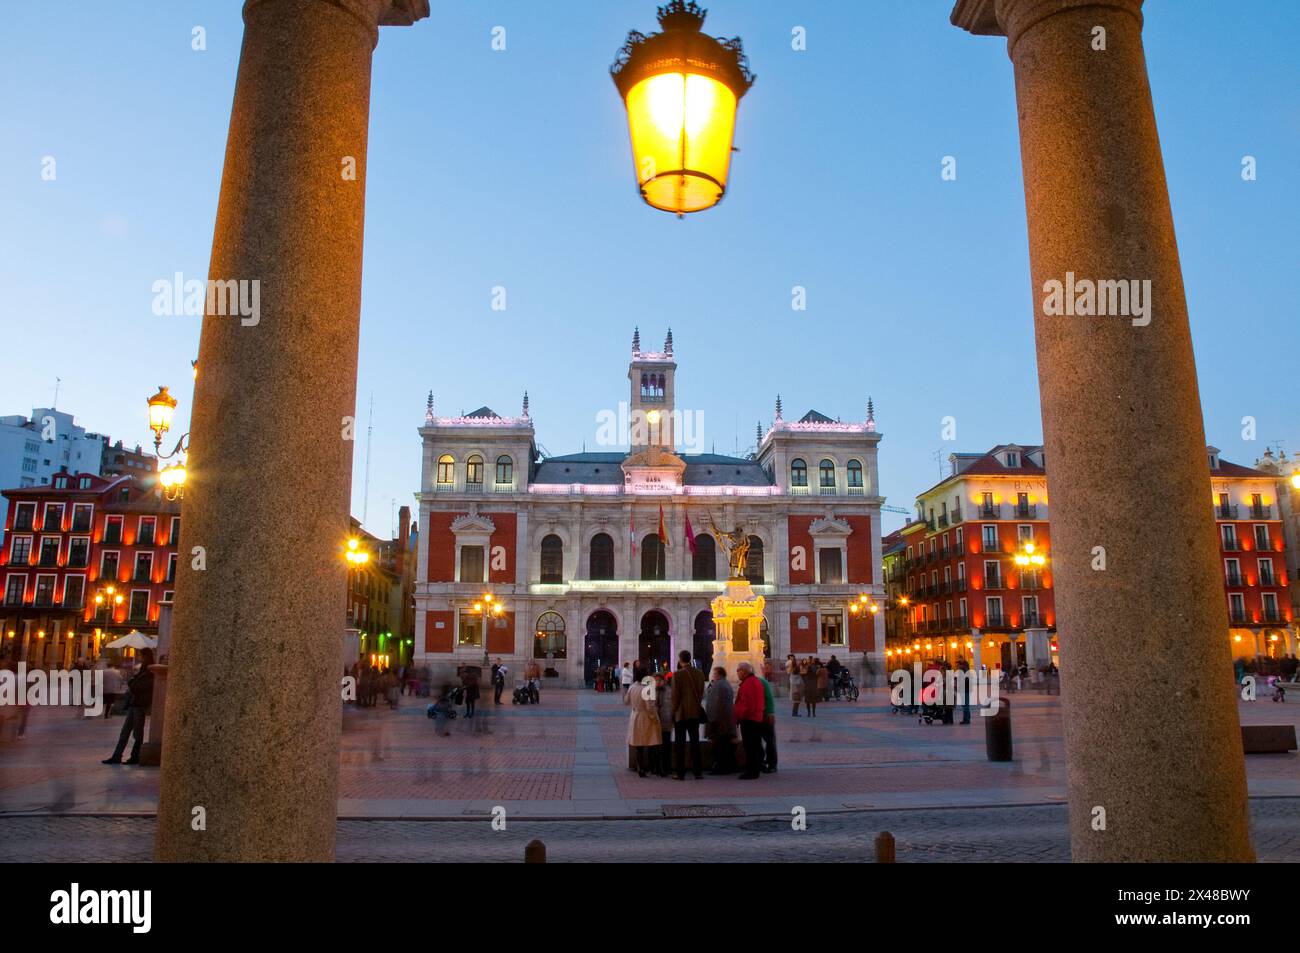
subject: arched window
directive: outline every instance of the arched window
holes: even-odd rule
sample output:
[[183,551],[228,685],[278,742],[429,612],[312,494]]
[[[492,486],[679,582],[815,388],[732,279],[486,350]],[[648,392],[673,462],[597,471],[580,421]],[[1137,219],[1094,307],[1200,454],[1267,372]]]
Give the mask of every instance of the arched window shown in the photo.
[[828,488],[834,489],[836,485],[835,472],[835,466],[832,460],[824,459],[819,463],[819,486],[824,489]]
[[692,558],[692,579],[696,581],[708,581],[717,579],[716,545],[713,537],[707,534],[698,534],[695,539],[695,551]]
[[483,480],[483,458],[477,454],[469,456],[467,463],[467,471],[466,480],[467,484],[482,484]]
[[847,472],[848,486],[851,488],[863,488],[863,471],[861,462],[855,459],[850,459],[847,465]]
[[751,535],[748,539],[749,543],[746,566],[746,578],[752,584],[763,584],[765,580],[764,571],[764,549],[762,540],[758,536]]
[[511,457],[507,455],[497,457],[496,468],[495,483],[499,486],[513,484],[513,462]]
[[665,580],[665,551],[662,543],[657,535],[648,535],[642,540],[641,551],[641,580]]
[[566,659],[566,647],[565,624],[563,617],[555,611],[546,611],[539,617],[535,633],[533,658],[544,659],[549,655],[555,659]]
[[591,539],[589,551],[589,577],[593,580],[614,580],[614,543],[612,537],[605,533],[598,533]]
[[550,534],[541,540],[540,555],[540,583],[562,583],[563,565],[563,543],[558,535]]
[[437,468],[437,484],[448,485],[454,483],[454,472],[455,462],[453,457],[448,454],[444,454],[439,458]]
[[795,487],[806,487],[808,475],[806,462],[801,458],[795,458],[791,463],[791,485]]

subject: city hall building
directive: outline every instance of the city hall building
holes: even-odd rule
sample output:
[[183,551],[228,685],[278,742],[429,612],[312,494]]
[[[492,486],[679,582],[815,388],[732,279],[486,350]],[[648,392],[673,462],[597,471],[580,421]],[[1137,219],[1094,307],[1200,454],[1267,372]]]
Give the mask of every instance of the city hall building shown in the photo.
[[540,455],[526,397],[521,416],[504,418],[486,407],[460,417],[435,417],[430,405],[421,434],[424,455],[419,500],[421,535],[416,582],[416,665],[428,664],[439,679],[463,665],[502,657],[518,676],[527,659],[536,659],[557,685],[581,686],[598,668],[640,659],[672,668],[677,652],[685,648],[708,664],[714,636],[710,602],[722,592],[729,561],[709,529],[742,533],[749,543],[746,575],[766,604],[758,633],[771,657],[835,655],[861,677],[864,662],[876,677],[883,671],[884,624],[876,428],[870,406],[863,422],[840,422],[812,410],[796,422],[783,419],[779,397],[772,424],[749,456],[677,452],[687,416],[678,407],[671,331],[661,352],[643,351],[635,334],[627,374],[630,390],[625,417],[625,451]]

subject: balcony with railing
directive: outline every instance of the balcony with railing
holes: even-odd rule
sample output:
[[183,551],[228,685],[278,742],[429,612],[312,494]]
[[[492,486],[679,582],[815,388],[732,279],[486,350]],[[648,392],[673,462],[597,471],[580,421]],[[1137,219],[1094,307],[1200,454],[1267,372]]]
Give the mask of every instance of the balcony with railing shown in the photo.
[[1278,585],[1275,579],[1273,572],[1261,566],[1259,577],[1259,586],[1272,587]]
[[1038,628],[1043,624],[1041,615],[1036,611],[1024,612],[1021,621],[1023,628]]
[[484,484],[480,481],[476,482],[466,482],[466,483],[462,491],[468,494],[483,494],[484,490]]
[[515,490],[515,486],[513,481],[508,482],[497,482],[493,484],[493,493],[513,493]]
[[789,488],[790,495],[811,495],[811,489],[809,485],[805,484],[800,485],[792,484]]
[[1227,574],[1227,581],[1226,583],[1228,587],[1238,588],[1243,586],[1243,578],[1239,572],[1229,571]]
[[1239,506],[1236,504],[1217,504],[1215,508],[1216,512],[1216,517],[1221,520],[1234,520],[1239,518]]
[[937,524],[939,528],[946,528],[949,524],[949,520],[947,514],[941,514],[937,519]]
[[1262,621],[1266,623],[1280,623],[1282,620],[1280,612],[1276,605],[1269,605],[1265,604],[1261,616]]
[[1000,574],[985,574],[985,589],[990,590],[996,590],[1004,588]]
[[1005,616],[1001,612],[996,613],[990,612],[986,617],[984,629],[992,629],[1007,628],[1007,623]]
[[1235,535],[1222,538],[1222,547],[1224,552],[1237,552],[1241,551],[1240,540]]
[[984,504],[980,506],[979,513],[980,518],[987,519],[1001,519],[1001,504]]
[[1272,518],[1271,513],[1272,507],[1268,504],[1252,504],[1251,509],[1251,518],[1259,520]]
[[950,552],[948,546],[941,546],[938,551],[938,559],[941,561],[947,561],[950,557]]
[[1015,514],[1017,519],[1037,519],[1037,504],[1017,504],[1015,508]]
[[954,581],[954,592],[958,594],[967,592],[968,588],[967,580],[963,577]]
[[1230,621],[1234,624],[1246,624],[1248,621],[1245,609],[1232,607],[1229,612]]
[[983,539],[982,542],[982,552],[987,553],[1000,553],[1000,542],[996,540]]

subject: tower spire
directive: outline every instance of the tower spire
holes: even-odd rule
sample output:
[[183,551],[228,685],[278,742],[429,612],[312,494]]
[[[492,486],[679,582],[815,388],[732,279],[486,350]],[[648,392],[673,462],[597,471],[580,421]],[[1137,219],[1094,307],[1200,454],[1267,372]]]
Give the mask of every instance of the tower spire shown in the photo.
[[433,393],[431,389],[427,395],[425,420],[426,424],[432,424],[433,420]]
[[756,447],[761,446],[763,438],[763,434],[760,420],[756,424]]
[[874,431],[875,429],[874,407],[872,399],[869,395],[867,405],[867,412],[866,423],[868,431]]
[[523,396],[522,411],[522,415],[525,419],[529,417],[529,398],[528,393],[525,389]]
[[672,356],[673,352],[673,337],[671,328],[669,327],[667,331],[667,334],[665,342],[664,351],[667,356]]
[[635,327],[632,342],[632,352],[635,357],[640,351],[639,327]]
[[782,419],[782,402],[779,393],[776,398],[775,407],[775,421],[780,422]]

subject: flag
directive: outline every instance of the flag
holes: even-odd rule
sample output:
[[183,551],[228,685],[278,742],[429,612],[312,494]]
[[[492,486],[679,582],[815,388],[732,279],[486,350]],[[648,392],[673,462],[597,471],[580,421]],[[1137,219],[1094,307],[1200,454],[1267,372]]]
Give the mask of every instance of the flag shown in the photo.
[[662,504],[660,504],[659,511],[659,515],[658,536],[662,544],[667,548],[670,544],[666,531]]
[[687,545],[692,555],[696,554],[697,544],[696,546],[695,535],[688,514],[685,519],[685,530]]

